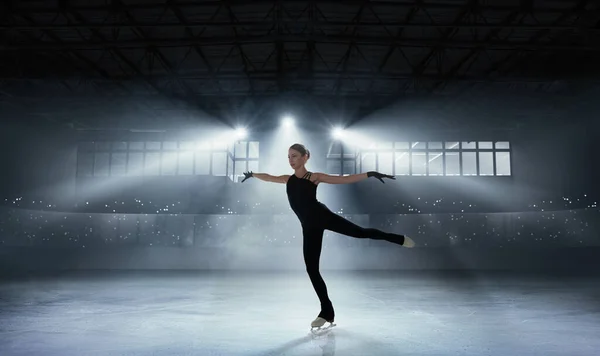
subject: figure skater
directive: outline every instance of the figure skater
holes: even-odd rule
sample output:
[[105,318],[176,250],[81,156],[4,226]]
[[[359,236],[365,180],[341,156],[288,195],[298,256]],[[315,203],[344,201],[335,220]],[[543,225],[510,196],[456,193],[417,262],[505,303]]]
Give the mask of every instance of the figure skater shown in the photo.
[[252,177],[265,181],[285,184],[289,203],[301,223],[303,234],[303,254],[307,272],[321,305],[321,311],[318,316],[311,324],[311,328],[320,328],[328,321],[332,327],[335,315],[333,306],[328,296],[327,288],[319,270],[319,266],[324,230],[328,230],[356,238],[366,238],[388,241],[409,248],[415,247],[414,241],[407,236],[385,232],[377,229],[361,227],[332,212],[323,204],[316,199],[317,187],[319,183],[340,184],[354,183],[373,176],[384,183],[383,178],[396,180],[394,176],[386,175],[375,171],[345,176],[335,176],[309,171],[304,167],[310,157],[310,153],[304,145],[296,143],[290,147],[288,153],[289,163],[295,174],[277,176],[261,173],[245,172],[243,182]]

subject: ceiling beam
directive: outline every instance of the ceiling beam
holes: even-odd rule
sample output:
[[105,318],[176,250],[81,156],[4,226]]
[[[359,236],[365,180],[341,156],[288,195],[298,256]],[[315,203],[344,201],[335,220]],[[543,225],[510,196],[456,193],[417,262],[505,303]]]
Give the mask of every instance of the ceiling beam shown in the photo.
[[524,42],[504,40],[488,41],[475,41],[445,40],[437,38],[399,38],[371,37],[344,35],[332,35],[328,36],[305,34],[288,34],[282,35],[272,34],[261,36],[217,37],[205,38],[183,38],[179,37],[168,39],[163,38],[147,39],[118,40],[114,41],[108,40],[72,41],[60,43],[41,42],[31,43],[5,43],[0,45],[0,51],[37,50],[41,51],[88,50],[145,48],[151,46],[164,48],[173,47],[206,46],[263,44],[281,42],[295,42],[302,43],[312,41],[318,44],[345,44],[352,43],[360,45],[380,45],[388,47],[392,45],[421,48],[445,48],[468,49],[478,48],[489,50],[513,50],[532,51],[541,50],[600,52],[600,46],[591,44],[587,45],[568,45]]
[[[367,22],[363,21],[355,22],[350,21],[316,20],[300,20],[283,19],[279,21],[282,25],[290,24],[335,27],[369,27],[373,28],[388,27],[417,28],[450,28],[473,29],[504,29],[527,30],[541,30],[545,29],[599,32],[593,26],[587,27],[575,25],[558,25],[551,23],[525,24],[485,23],[442,23],[398,21]],[[240,28],[244,27],[265,28],[271,27],[276,22],[267,20],[268,21],[237,21],[233,23],[222,21],[206,22],[202,21],[170,22],[154,22],[150,23],[137,21],[125,22],[110,22],[79,24],[45,24],[41,23],[34,25],[23,24],[9,25],[0,25],[0,30],[8,31],[13,30],[61,30],[112,29],[125,29],[146,28],[157,29],[196,28]]]
[[[439,74],[431,74],[425,73],[420,75],[418,79],[436,81],[442,80],[447,81],[499,82],[539,82],[574,79],[592,82],[600,81],[591,77],[587,78],[571,78],[567,76],[556,76],[551,73],[547,75],[514,76],[491,77],[480,75],[456,75],[449,77],[445,73]],[[143,80],[146,76],[142,74],[130,74],[112,75],[108,77],[103,77],[91,71],[89,76],[79,75],[66,76],[49,73],[48,75],[32,75],[26,72],[18,73],[8,71],[0,74],[0,80],[8,82],[12,81],[49,80],[75,80],[84,79],[89,81],[100,82],[118,81],[122,82]],[[252,70],[247,72],[241,71],[222,71],[217,74],[220,81],[247,79],[249,76],[252,80],[263,81],[280,80],[280,70]],[[414,78],[414,72],[380,72],[349,70],[344,72],[345,77],[352,79],[393,80]],[[214,74],[211,70],[198,73],[188,74],[181,72],[177,74],[178,79],[191,80],[210,80]],[[340,76],[334,71],[321,70],[310,72],[313,79],[328,79],[335,80]],[[156,81],[173,79],[172,75],[168,73],[161,74],[156,72],[151,75],[152,79]],[[296,81],[311,80],[306,76],[298,76],[289,80]],[[298,73],[293,69],[288,69],[284,74],[289,77]]]
[[[188,1],[178,0],[175,5],[183,10],[191,10],[201,8],[215,8],[226,3],[230,6],[248,6],[248,0],[229,0],[225,1],[213,0],[198,1],[186,0]],[[347,0],[343,3],[345,7],[354,6],[361,6],[367,4],[374,7],[385,9],[392,9],[411,8],[415,5],[415,1],[398,1],[368,0]],[[55,14],[59,8],[58,6],[37,6],[25,5],[16,1],[6,10],[14,13],[43,14]],[[123,7],[126,11],[145,10],[163,10],[169,6],[169,1],[161,3],[146,3],[128,4]],[[419,7],[429,10],[455,10],[460,8],[465,4],[460,2],[454,3],[433,3],[422,1]],[[105,5],[82,5],[86,2],[79,2],[81,3],[69,5],[75,11],[90,11],[95,12],[102,11],[111,12],[114,7],[108,3]],[[545,14],[553,14],[560,15],[565,11],[565,7],[560,7],[540,6],[533,9],[536,13]],[[513,10],[515,6],[506,5],[502,6],[496,5],[482,5],[477,6],[482,11],[494,11],[498,12],[505,11],[509,12]],[[253,0],[252,5],[266,5],[273,4],[274,0]],[[334,0],[318,0],[319,4],[326,4],[339,6],[341,2]],[[310,1],[302,0],[286,0],[285,2],[291,4],[306,4]],[[581,10],[580,14],[588,14],[588,10]]]

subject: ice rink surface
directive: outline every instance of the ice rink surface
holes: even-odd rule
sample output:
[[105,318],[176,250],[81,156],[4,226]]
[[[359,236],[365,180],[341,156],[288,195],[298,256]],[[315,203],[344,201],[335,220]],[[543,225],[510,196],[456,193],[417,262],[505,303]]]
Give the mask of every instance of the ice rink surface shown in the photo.
[[486,272],[421,272],[399,271],[343,272],[323,271],[336,312],[336,327],[321,336],[311,335],[309,324],[319,312],[319,304],[306,274],[299,272],[201,272],[161,271],[133,272],[112,271],[65,273],[53,276],[4,279],[0,285],[0,355],[47,355],[51,356],[86,355],[338,355],[497,355],[508,356],[597,355],[600,348],[600,277]]

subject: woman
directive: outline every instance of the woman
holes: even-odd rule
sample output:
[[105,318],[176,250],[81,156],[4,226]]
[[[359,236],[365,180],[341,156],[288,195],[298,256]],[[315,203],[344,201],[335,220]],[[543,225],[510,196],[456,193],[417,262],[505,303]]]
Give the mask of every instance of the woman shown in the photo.
[[310,324],[312,328],[321,328],[326,322],[333,323],[335,315],[333,306],[328,296],[326,285],[319,272],[319,263],[324,231],[325,229],[356,238],[367,238],[379,240],[385,240],[406,247],[414,247],[414,241],[406,236],[385,232],[375,229],[361,227],[332,212],[323,204],[316,199],[316,191],[319,183],[340,184],[354,183],[370,177],[374,177],[385,183],[382,178],[396,179],[395,177],[372,171],[365,173],[346,176],[334,176],[321,173],[313,173],[304,168],[311,154],[302,144],[294,144],[289,149],[288,154],[289,164],[295,171],[293,175],[274,176],[263,173],[244,172],[245,177],[242,183],[249,178],[254,177],[264,181],[286,184],[286,189],[290,206],[301,222],[303,233],[303,251],[307,272],[321,304],[321,311],[316,319]]

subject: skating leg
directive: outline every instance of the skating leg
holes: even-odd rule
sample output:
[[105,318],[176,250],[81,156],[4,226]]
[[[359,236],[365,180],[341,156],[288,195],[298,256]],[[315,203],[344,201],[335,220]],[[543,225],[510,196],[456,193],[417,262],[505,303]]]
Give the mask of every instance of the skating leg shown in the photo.
[[308,274],[315,291],[319,299],[321,307],[321,311],[316,320],[311,323],[311,327],[320,318],[327,322],[333,322],[335,315],[334,309],[331,300],[329,299],[326,285],[319,271],[319,263],[322,246],[323,232],[325,231],[319,227],[303,227],[303,249],[306,268]]

